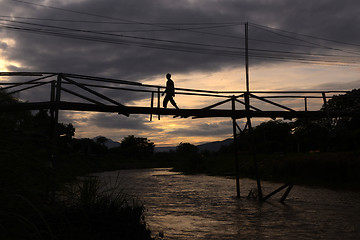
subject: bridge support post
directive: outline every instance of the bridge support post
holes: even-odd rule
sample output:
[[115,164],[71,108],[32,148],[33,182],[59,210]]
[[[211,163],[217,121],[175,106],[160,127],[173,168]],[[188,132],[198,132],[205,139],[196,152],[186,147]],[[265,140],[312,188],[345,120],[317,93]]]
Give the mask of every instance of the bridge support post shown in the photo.
[[49,163],[53,168],[54,164],[54,149],[53,145],[54,125],[54,113],[55,97],[56,85],[56,81],[52,81],[51,84],[50,100],[51,106],[49,110],[50,114],[50,125],[49,142],[50,140],[49,149]]
[[[160,89],[158,86],[157,96],[158,94],[158,104],[157,105],[159,110],[160,108]],[[158,114],[158,120],[160,120],[160,114]]]
[[52,106],[50,111],[51,121],[51,161],[54,168],[56,164],[56,159],[58,152],[58,127],[59,109],[59,105],[61,98],[61,89],[62,75],[60,72],[57,77],[56,84],[53,81],[52,85],[51,94],[51,98]]
[[263,200],[263,196],[262,192],[261,181],[259,175],[258,163],[257,162],[255,145],[254,144],[252,126],[250,112],[250,94],[248,90],[244,95],[245,105],[245,109],[247,113],[247,124],[249,132],[250,138],[251,149],[253,157],[253,162],[255,171],[255,175],[257,183],[258,194],[258,198],[261,202]]
[[331,125],[331,120],[329,111],[328,104],[326,96],[326,93],[324,92],[322,93],[323,101],[323,105],[326,113],[327,119],[329,126]]
[[150,123],[152,120],[152,114],[154,99],[154,92],[152,92],[151,97],[151,108],[150,119]]
[[240,188],[239,171],[239,167],[238,152],[237,150],[238,146],[237,142],[238,144],[236,133],[236,129],[237,123],[236,125],[235,110],[235,96],[233,96],[232,99],[232,108],[233,114],[232,118],[233,128],[233,140],[234,150],[235,168],[236,186],[237,198],[240,198]]

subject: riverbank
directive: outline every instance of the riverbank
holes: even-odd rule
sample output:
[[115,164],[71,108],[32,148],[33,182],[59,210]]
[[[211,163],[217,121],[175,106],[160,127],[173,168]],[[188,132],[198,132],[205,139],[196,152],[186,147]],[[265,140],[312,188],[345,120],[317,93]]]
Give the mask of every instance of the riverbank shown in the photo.
[[[360,154],[357,150],[352,152],[317,152],[295,153],[263,153],[254,155],[248,152],[240,152],[238,156],[239,166],[239,176],[243,178],[248,178],[255,179],[255,175],[254,156],[256,158],[260,179],[275,182],[290,182],[299,185],[324,187],[332,189],[360,189]],[[235,177],[235,171],[234,156],[233,152],[209,153],[191,153],[187,155],[179,154],[175,152],[169,152],[167,153],[159,153],[147,158],[116,158],[110,155],[102,156],[63,155],[58,161],[58,167],[57,171],[60,176],[79,176],[94,172],[112,171],[116,170],[125,169],[162,168],[171,168],[176,172],[181,172],[185,174],[205,174],[215,176],[222,176]],[[68,181],[66,178],[61,181]]]
[[[321,152],[299,153],[283,153],[261,154],[254,155],[245,152],[238,155],[240,177],[255,179],[255,171],[254,158],[256,159],[259,175],[262,180],[277,182],[289,182],[300,185],[313,186],[318,186],[335,189],[360,189],[360,159],[359,152]],[[222,154],[202,155],[195,159],[191,162],[187,161],[177,163],[173,170],[187,174],[194,174],[201,173],[216,176],[224,176],[235,177],[235,162],[233,153]]]

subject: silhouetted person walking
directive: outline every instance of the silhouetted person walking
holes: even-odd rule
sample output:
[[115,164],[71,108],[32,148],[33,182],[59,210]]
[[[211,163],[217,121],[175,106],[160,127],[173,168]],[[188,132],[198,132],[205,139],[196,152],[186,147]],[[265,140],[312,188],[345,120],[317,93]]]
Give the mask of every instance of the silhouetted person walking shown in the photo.
[[166,75],[167,80],[166,84],[166,88],[162,95],[166,94],[166,95],[163,101],[163,107],[166,108],[169,101],[176,109],[179,109],[176,103],[173,98],[175,96],[175,92],[174,83],[171,79],[171,75],[172,74],[168,73]]

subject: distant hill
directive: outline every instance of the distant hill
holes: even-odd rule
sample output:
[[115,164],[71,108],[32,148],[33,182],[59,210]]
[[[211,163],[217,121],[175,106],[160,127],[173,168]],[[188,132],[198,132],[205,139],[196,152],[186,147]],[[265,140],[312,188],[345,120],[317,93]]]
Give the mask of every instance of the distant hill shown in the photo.
[[100,138],[105,138],[106,141],[102,144],[105,146],[109,149],[111,148],[120,147],[120,143],[107,138],[102,136],[98,136],[94,138],[93,137],[93,141],[97,142],[97,139]]
[[[207,143],[198,145],[197,146],[200,152],[206,150],[211,152],[215,152],[219,150],[222,146],[226,146],[232,143],[233,141],[233,139],[226,139],[222,141],[219,141],[211,142]],[[120,143],[107,138],[102,136],[98,136],[92,139],[96,143],[99,138],[103,138],[106,140],[103,144],[109,149],[117,147],[120,147]],[[176,146],[172,146],[174,147],[155,147],[155,152],[168,152],[172,150],[174,151],[176,150]]]
[[177,150],[176,149],[176,147],[156,147],[155,145],[155,150],[153,151],[158,152],[168,152],[172,150],[173,151]]
[[[226,146],[232,143],[233,141],[233,139],[226,139],[222,141],[219,141],[211,142],[207,143],[198,145],[197,146],[200,152],[201,151],[207,150],[211,152],[215,152],[219,150],[222,146]],[[155,152],[168,152],[171,150],[175,151],[176,149],[176,147],[155,147]]]
[[199,151],[202,151],[207,150],[211,152],[215,152],[219,150],[222,146],[226,146],[232,143],[233,141],[233,139],[226,139],[222,141],[219,141],[211,142],[199,145],[198,144]]

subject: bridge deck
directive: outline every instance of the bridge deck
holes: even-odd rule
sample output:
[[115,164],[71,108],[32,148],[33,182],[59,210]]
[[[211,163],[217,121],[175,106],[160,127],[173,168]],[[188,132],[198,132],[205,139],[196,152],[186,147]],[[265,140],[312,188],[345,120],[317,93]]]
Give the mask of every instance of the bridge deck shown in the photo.
[[[127,106],[127,107],[112,105],[104,105],[84,103],[68,102],[61,102],[57,105],[59,110],[88,111],[117,113],[126,115],[137,114],[171,115],[175,116],[184,117],[233,117],[237,119],[249,117],[268,118],[282,118],[287,119],[307,117],[333,117],[352,116],[356,114],[353,112],[331,112],[327,113],[323,111],[256,111],[216,109],[187,109],[159,108]],[[56,108],[55,104],[51,102],[34,102],[32,103],[0,104],[0,111],[34,110]]]

